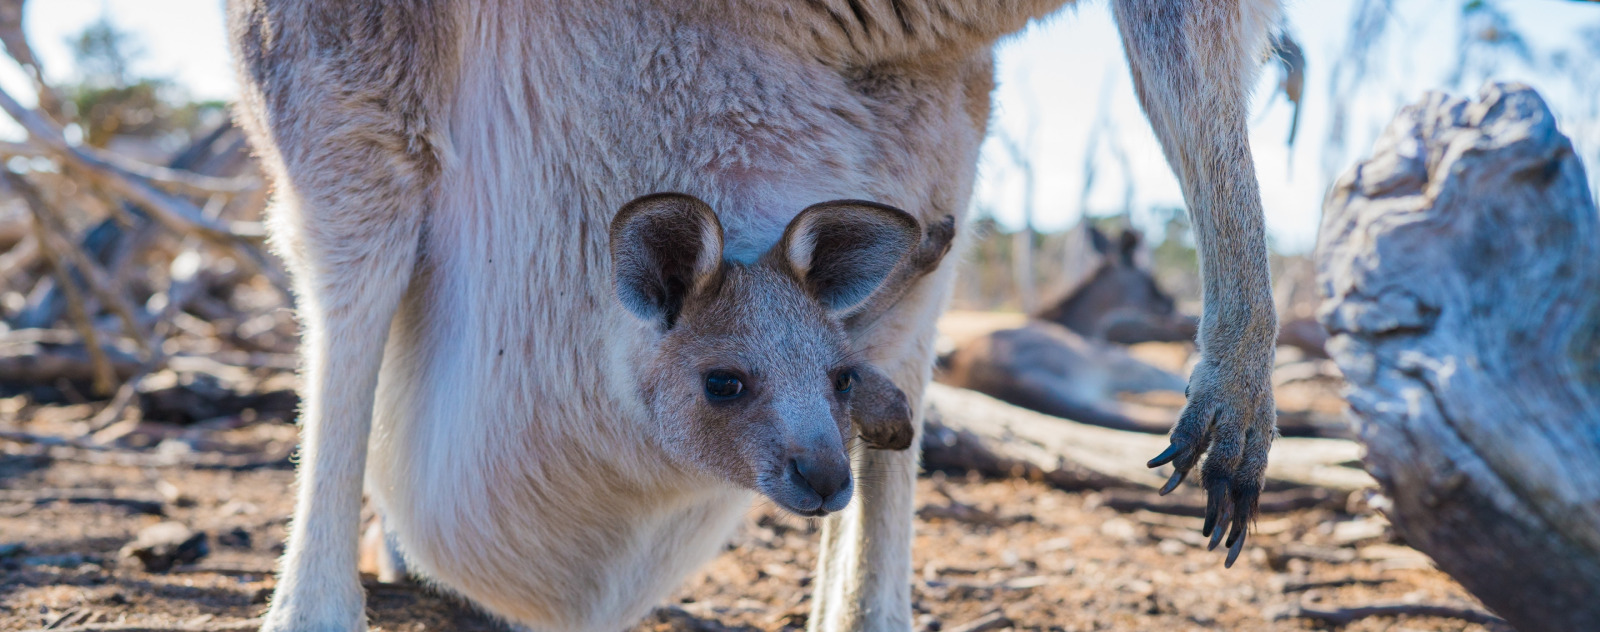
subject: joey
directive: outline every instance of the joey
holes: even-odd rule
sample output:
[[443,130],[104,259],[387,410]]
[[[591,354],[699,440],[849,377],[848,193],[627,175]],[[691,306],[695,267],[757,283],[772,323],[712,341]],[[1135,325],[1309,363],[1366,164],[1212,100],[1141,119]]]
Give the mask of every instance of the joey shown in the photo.
[[[778,243],[750,264],[723,258],[723,227],[709,205],[687,194],[665,193],[644,196],[624,205],[610,227],[616,294],[625,308],[650,325],[656,334],[637,355],[638,390],[668,450],[681,464],[706,471],[763,494],[791,512],[812,517],[840,510],[849,502],[853,488],[846,443],[857,401],[868,411],[909,408],[898,389],[850,348],[842,319],[890,288],[884,284],[918,245],[919,224],[903,211],[868,202],[840,201],[812,205],[794,217]],[[905,421],[905,432],[880,432],[873,435],[909,445],[909,413],[894,417]]]

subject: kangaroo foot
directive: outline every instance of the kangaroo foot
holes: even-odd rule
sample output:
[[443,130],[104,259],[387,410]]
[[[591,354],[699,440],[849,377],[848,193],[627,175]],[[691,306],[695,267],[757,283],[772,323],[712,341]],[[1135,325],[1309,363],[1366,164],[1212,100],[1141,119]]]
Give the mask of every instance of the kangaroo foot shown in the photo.
[[1209,362],[1202,362],[1195,369],[1188,388],[1188,402],[1171,434],[1169,447],[1147,464],[1152,468],[1171,463],[1175,471],[1160,491],[1164,496],[1181,484],[1204,454],[1201,483],[1207,494],[1207,507],[1202,534],[1211,537],[1209,549],[1225,543],[1227,550],[1225,566],[1231,567],[1241,552],[1249,529],[1257,513],[1257,505],[1264,481],[1268,452],[1275,434],[1275,410],[1269,378],[1254,378],[1229,374]]

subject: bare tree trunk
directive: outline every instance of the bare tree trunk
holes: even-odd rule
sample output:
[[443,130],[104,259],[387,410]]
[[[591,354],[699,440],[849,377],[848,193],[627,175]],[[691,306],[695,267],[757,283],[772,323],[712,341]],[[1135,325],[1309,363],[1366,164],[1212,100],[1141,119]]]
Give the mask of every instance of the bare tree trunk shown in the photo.
[[1365,461],[1394,504],[1387,510],[1398,532],[1519,630],[1600,630],[1600,220],[1580,163],[1540,96],[1525,86],[1494,83],[1483,90],[1477,103],[1433,93],[1401,112],[1367,159],[1342,177],[1327,198],[1317,258],[1324,301],[1318,315],[1333,336],[1328,348],[1351,382],[1350,404],[1368,451]]
[[1034,232],[1030,222],[1013,234],[1012,263],[1014,282],[1017,287],[1020,310],[1025,314],[1033,314],[1038,307],[1034,281],[1033,258],[1033,250]]
[[1020,309],[1024,314],[1034,314],[1038,307],[1033,248],[1035,237],[1034,225],[1035,219],[1036,172],[1031,153],[1023,148],[1016,140],[1008,135],[1002,134],[1000,138],[1005,145],[1013,161],[1022,174],[1024,187],[1022,211],[1022,226],[1012,237],[1012,267],[1014,283],[1017,289]]

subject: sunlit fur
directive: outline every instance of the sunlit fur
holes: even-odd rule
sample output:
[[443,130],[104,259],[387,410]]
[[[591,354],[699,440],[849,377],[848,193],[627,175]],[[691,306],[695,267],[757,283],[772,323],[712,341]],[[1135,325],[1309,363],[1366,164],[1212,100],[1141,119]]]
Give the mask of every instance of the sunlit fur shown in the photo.
[[[795,213],[812,203],[843,198],[873,200],[908,210],[922,222],[964,216],[990,108],[993,42],[1063,1],[872,0],[652,2],[472,0],[230,0],[230,31],[241,79],[240,116],[276,186],[270,219],[274,246],[290,268],[303,332],[304,426],[297,505],[265,630],[353,631],[366,627],[355,553],[363,487],[370,494],[417,572],[514,622],[542,631],[624,629],[721,547],[750,497],[743,489],[673,458],[651,426],[637,371],[655,328],[624,310],[611,288],[606,226],[621,204],[650,191],[681,191],[707,201],[722,216],[728,257],[750,263],[774,245]],[[1276,4],[1267,0],[1117,0],[1117,12],[1141,97],[1189,198],[1205,273],[1207,306],[1191,419],[1215,420],[1227,450],[1206,465],[1257,482],[1270,438],[1271,309],[1260,208],[1244,130],[1247,83]],[[916,453],[868,450],[856,456],[855,501],[825,522],[810,625],[818,630],[906,630],[911,627],[910,552]],[[930,373],[934,321],[947,298],[954,266],[942,264],[865,329],[847,331],[850,347],[883,371],[917,409]]]

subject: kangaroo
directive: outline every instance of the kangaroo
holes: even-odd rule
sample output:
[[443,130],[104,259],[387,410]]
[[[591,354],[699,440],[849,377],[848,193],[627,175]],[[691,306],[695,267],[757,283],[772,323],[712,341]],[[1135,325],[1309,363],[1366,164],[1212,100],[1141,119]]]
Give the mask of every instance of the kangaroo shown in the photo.
[[[713,210],[699,198],[659,192],[625,204],[609,227],[617,296],[635,315],[667,332],[647,360],[652,383],[643,391],[662,442],[685,448],[679,456],[687,467],[706,466],[800,515],[822,515],[847,503],[852,487],[847,456],[851,423],[869,449],[905,450],[914,436],[908,399],[885,374],[860,359],[845,343],[843,313],[853,320],[873,317],[942,259],[953,237],[953,217],[933,225],[917,248],[907,249],[917,221],[898,209],[848,199],[813,205],[796,216],[781,243],[750,265],[722,259],[723,229]],[[405,582],[407,571],[402,553],[385,537],[380,517],[362,544],[372,549],[381,582]],[[832,381],[831,397],[817,384]]]
[[1125,229],[1114,246],[1108,236],[1093,226],[1086,228],[1090,244],[1099,257],[1091,273],[1059,299],[1036,315],[1036,319],[1053,322],[1086,337],[1123,344],[1154,341],[1169,342],[1193,340],[1198,326],[1197,319],[1177,311],[1174,300],[1135,259],[1143,238],[1137,230]]
[[[670,332],[643,318],[616,292],[608,229],[623,204],[648,191],[680,191],[719,209],[723,258],[750,265],[779,243],[802,208],[832,199],[864,199],[908,210],[922,225],[964,216],[990,112],[994,43],[1065,1],[867,0],[564,3],[533,0],[229,0],[229,31],[242,89],[238,114],[275,186],[268,218],[273,245],[290,271],[302,332],[303,427],[296,506],[264,630],[363,630],[366,615],[355,565],[364,489],[413,570],[513,623],[540,630],[612,630],[627,626],[723,544],[750,497],[742,478],[681,458],[693,445],[663,443],[646,394],[656,380],[647,357]],[[1246,134],[1247,93],[1279,9],[1277,0],[1112,0],[1140,100],[1184,189],[1202,265],[1205,306],[1199,333],[1200,358],[1169,448],[1149,464],[1174,466],[1170,490],[1199,465],[1209,501],[1205,533],[1227,534],[1229,564],[1239,554],[1263,477],[1274,422],[1270,383],[1275,325],[1260,201]],[[823,523],[811,627],[816,630],[905,630],[911,627],[911,558],[916,452],[868,449],[852,455],[853,467],[876,475]],[[931,372],[935,320],[948,297],[954,267],[941,264],[846,337],[918,410]]]
[[1149,433],[1164,433],[1171,424],[1117,401],[1117,392],[1180,391],[1185,387],[1182,377],[1133,358],[1121,346],[1093,340],[1050,321],[1032,320],[1021,327],[996,331],[965,342],[944,359],[937,380],[943,383],[980,392],[1017,406],[1102,427]]

